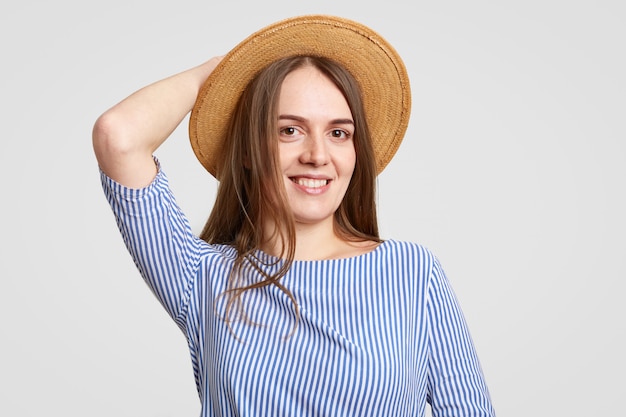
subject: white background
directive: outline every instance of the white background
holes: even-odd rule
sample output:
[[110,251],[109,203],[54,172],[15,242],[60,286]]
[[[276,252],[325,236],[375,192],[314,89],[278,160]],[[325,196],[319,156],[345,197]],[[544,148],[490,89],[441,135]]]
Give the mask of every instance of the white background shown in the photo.
[[[0,313],[0,416],[198,416],[199,408],[185,339],[141,280],[125,250],[100,187],[96,163],[91,146],[91,128],[98,115],[136,89],[225,52],[254,31],[281,18],[307,13],[330,13],[366,23],[386,37],[404,57],[413,85],[413,112],[408,132],[397,156],[379,178],[379,203],[382,237],[416,241],[430,247],[442,261],[467,316],[498,414],[507,417],[617,415],[623,411],[625,347],[626,211],[626,98],[626,9],[622,1],[423,1],[387,0],[382,2],[298,1],[191,1],[110,0],[103,2],[61,0],[5,2],[0,11],[1,188]],[[158,153],[180,203],[198,231],[211,208],[215,183],[196,160],[188,143],[186,121]]]

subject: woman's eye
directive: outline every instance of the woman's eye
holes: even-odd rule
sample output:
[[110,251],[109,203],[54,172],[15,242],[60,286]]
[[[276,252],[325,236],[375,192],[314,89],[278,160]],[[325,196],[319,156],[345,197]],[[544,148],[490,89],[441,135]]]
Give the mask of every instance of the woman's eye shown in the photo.
[[291,136],[297,133],[297,130],[293,127],[285,127],[280,129],[280,133],[284,135]]
[[336,130],[332,130],[331,133],[332,137],[342,139],[348,138],[349,136],[349,134],[343,130],[339,129],[334,129]]

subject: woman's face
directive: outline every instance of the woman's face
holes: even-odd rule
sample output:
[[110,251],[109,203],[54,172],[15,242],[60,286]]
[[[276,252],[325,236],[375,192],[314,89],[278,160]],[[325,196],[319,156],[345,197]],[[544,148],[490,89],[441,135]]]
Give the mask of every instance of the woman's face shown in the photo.
[[287,75],[282,85],[279,98],[278,114],[280,163],[289,202],[297,224],[314,224],[325,222],[332,224],[333,215],[339,206],[345,194],[354,170],[356,159],[356,154],[353,141],[354,127],[352,115],[346,100],[338,88],[316,68],[308,66],[296,70]]

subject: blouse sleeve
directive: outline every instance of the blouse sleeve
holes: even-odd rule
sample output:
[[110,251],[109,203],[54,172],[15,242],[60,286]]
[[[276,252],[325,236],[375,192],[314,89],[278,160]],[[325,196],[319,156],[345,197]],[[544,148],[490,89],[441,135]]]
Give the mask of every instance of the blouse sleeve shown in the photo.
[[101,172],[101,180],[105,195],[111,206],[118,226],[126,246],[143,278],[171,317],[175,320],[179,327],[184,330],[191,289],[198,268],[201,249],[204,243],[192,233],[189,222],[178,206],[170,190],[166,176],[155,159],[159,171],[152,183],[145,188],[137,189],[128,188],[116,182]]
[[430,354],[428,375],[429,395],[433,417],[495,416],[495,413],[470,333],[457,299],[439,262],[435,258],[429,282],[427,307],[428,321],[429,354]]

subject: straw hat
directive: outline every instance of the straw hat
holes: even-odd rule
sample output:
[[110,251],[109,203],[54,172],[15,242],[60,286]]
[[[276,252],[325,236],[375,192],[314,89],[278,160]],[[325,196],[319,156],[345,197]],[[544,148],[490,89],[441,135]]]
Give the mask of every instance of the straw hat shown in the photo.
[[199,161],[215,177],[217,164],[220,159],[229,119],[244,89],[259,71],[277,59],[295,55],[310,55],[327,57],[343,65],[356,79],[362,90],[367,122],[371,133],[378,174],[382,171],[395,154],[402,140],[408,125],[411,103],[409,79],[403,62],[394,48],[378,34],[371,29],[359,23],[342,18],[324,15],[306,15],[280,21],[255,32],[239,44],[227,54],[209,76],[200,91],[190,117],[189,133],[192,147]]

